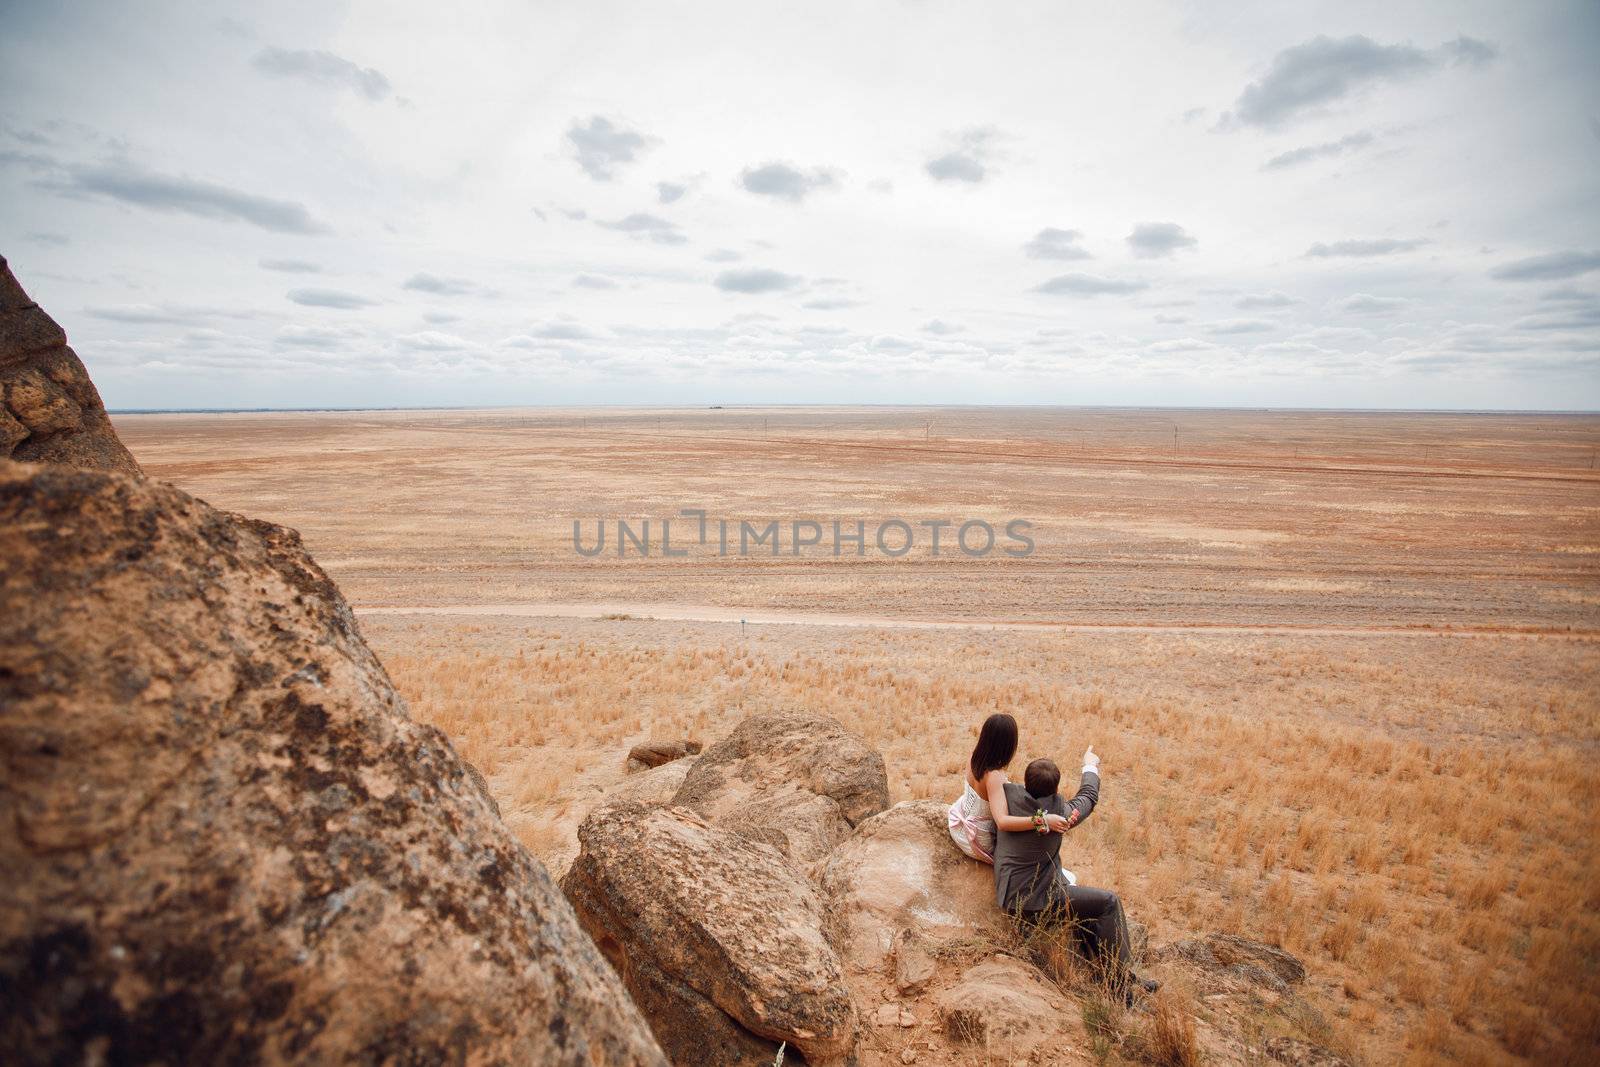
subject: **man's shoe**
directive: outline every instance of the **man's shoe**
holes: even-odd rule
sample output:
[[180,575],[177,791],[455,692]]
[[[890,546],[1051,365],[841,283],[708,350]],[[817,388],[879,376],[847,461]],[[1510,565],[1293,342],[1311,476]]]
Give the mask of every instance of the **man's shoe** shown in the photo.
[[1161,987],[1161,983],[1155,980],[1143,978],[1130,973],[1124,989],[1124,999],[1126,1007],[1131,1008],[1135,1005],[1136,1000],[1154,993]]

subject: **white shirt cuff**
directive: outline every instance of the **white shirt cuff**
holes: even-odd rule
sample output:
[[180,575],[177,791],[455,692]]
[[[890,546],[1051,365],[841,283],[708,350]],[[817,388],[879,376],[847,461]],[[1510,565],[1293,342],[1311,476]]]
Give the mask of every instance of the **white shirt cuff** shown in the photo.
[[1099,771],[1097,766],[1093,765],[1085,765],[1082,769],[1082,773],[1093,773],[1099,776]]

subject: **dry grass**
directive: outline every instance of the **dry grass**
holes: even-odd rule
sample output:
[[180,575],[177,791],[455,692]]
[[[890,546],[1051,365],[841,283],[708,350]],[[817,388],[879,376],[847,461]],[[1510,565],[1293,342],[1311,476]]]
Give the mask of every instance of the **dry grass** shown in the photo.
[[[1335,1024],[1375,1062],[1403,1054],[1490,1062],[1509,1054],[1544,1061],[1575,1057],[1598,1040],[1600,934],[1600,785],[1592,762],[1600,703],[1583,682],[1600,670],[1592,647],[1527,641],[1515,653],[1543,663],[1517,681],[1498,677],[1508,650],[1477,643],[1434,648],[1432,663],[1413,662],[1415,639],[1337,640],[1087,637],[776,628],[745,641],[714,626],[650,622],[565,624],[558,630],[504,622],[475,625],[384,621],[366,626],[416,715],[441,725],[490,778],[513,829],[557,868],[571,859],[575,826],[601,789],[618,780],[626,747],[645,736],[715,738],[748,711],[799,707],[834,715],[886,754],[895,800],[950,795],[977,723],[992,710],[1013,710],[1023,723],[1024,759],[1047,753],[1067,763],[1091,741],[1106,761],[1103,807],[1063,852],[1085,883],[1116,886],[1157,943],[1215,929],[1277,942],[1306,958],[1337,1006]],[[1473,690],[1482,731],[1463,735],[1407,708],[1453,687]],[[1201,696],[1218,677],[1251,677],[1271,696],[1229,705]],[[1279,691],[1270,679],[1288,670],[1299,682]],[[1371,672],[1388,678],[1382,689],[1365,684]]]
[[[573,855],[575,826],[602,790],[619,779],[626,746],[648,736],[718,737],[748,710],[797,706],[834,715],[885,753],[895,799],[951,796],[977,722],[996,709],[1020,716],[1025,751],[1069,762],[1091,741],[1106,760],[1104,806],[1067,844],[1068,863],[1089,884],[1114,885],[1157,943],[1218,929],[1279,942],[1308,960],[1328,1039],[1375,1062],[1600,1061],[1600,647],[1600,476],[1587,471],[1600,430],[1595,417],[1011,410],[813,409],[752,412],[458,412],[118,418],[118,428],[148,470],[221,506],[295,526],[356,606],[578,601],[622,618],[535,623],[365,616],[363,624],[417,716],[439,724],[487,775],[517,835],[557,868]],[[731,517],[1028,517],[1037,521],[1037,557],[1014,564],[935,559],[575,560],[567,543],[573,516],[660,517],[694,505]],[[1089,623],[1459,628],[1500,633],[1480,638],[860,629],[721,626],[647,619],[660,604],[981,620],[1065,620]],[[1173,423],[1182,422],[1182,454],[1171,453]]]

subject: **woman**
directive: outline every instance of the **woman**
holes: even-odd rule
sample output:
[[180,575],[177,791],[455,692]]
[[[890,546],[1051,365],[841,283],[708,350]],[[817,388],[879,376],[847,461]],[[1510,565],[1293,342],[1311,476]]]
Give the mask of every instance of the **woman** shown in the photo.
[[1029,817],[1009,815],[1003,788],[1008,780],[1005,770],[1014,758],[1018,742],[1017,722],[1010,714],[996,713],[985,720],[965,772],[963,793],[949,808],[947,822],[951,836],[958,848],[970,857],[992,865],[996,828],[1012,831],[1064,832],[1069,825],[1066,819],[1056,815],[1045,815],[1042,826]]

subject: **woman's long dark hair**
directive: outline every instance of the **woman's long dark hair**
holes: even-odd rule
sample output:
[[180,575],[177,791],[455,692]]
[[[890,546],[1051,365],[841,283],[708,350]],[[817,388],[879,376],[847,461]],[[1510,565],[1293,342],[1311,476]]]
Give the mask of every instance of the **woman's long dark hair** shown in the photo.
[[970,766],[974,779],[980,781],[990,771],[1008,766],[1014,758],[1018,744],[1018,728],[1015,718],[1009,714],[997,713],[989,716],[984,722],[970,760]]

